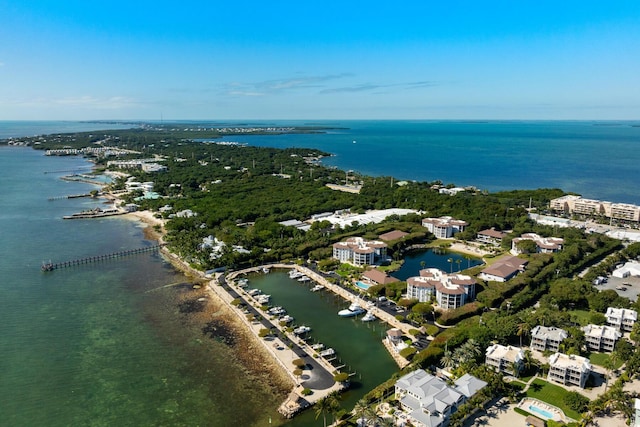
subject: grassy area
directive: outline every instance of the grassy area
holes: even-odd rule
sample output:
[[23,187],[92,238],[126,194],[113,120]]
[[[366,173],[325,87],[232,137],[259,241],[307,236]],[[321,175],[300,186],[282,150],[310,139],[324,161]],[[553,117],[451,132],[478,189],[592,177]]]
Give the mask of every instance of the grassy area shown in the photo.
[[[611,358],[611,355],[607,353],[592,353],[588,356],[590,361],[593,365],[597,365],[603,367],[605,366],[605,362]],[[617,369],[621,367],[624,361],[620,360],[617,360],[614,365],[614,369]]]
[[584,310],[572,310],[568,312],[571,314],[570,315],[574,317],[576,321],[581,325],[579,326],[585,326],[589,324],[590,322],[590,317],[592,313],[590,311]]
[[557,385],[552,384],[540,379],[535,379],[526,393],[527,397],[535,398],[555,406],[563,410],[567,416],[576,420],[581,420],[581,415],[567,406],[564,402],[564,398],[568,391]]

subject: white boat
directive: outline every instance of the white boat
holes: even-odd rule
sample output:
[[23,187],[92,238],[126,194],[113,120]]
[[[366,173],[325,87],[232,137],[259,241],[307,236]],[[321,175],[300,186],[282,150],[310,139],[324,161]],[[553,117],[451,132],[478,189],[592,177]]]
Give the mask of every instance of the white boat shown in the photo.
[[372,321],[376,320],[376,316],[370,311],[366,311],[368,312],[361,318],[361,321],[366,322]]
[[261,293],[262,292],[258,289],[251,289],[246,292],[251,296],[255,296]]
[[295,319],[291,316],[289,315],[285,315],[279,318],[279,320],[280,322],[289,323],[293,321]]
[[268,274],[270,271],[271,270],[267,267],[263,267],[262,270],[263,273]]
[[268,303],[270,299],[270,295],[259,295],[256,297],[256,301],[261,304],[266,304]]
[[248,279],[244,278],[243,279],[239,279],[237,283],[239,287],[245,288],[244,287],[248,286]]
[[324,289],[324,286],[320,284],[317,285],[312,288],[311,289],[312,292],[316,292],[321,290]]
[[289,274],[288,274],[291,279],[296,279],[304,275],[303,273],[297,270],[294,269],[290,271]]
[[346,309],[340,310],[338,313],[339,316],[344,317],[352,317],[366,312],[366,310],[360,306],[360,304],[356,302],[354,302]]
[[270,308],[267,312],[271,315],[282,315],[286,314],[286,310],[282,307],[278,306]]
[[297,279],[300,282],[307,282],[311,280],[310,278],[305,275],[302,276]]
[[325,350],[324,350],[319,353],[321,357],[327,357],[335,355],[335,351],[333,348],[329,348]]
[[294,334],[299,335],[309,332],[311,329],[310,327],[303,325],[294,329],[293,332]]
[[324,348],[324,344],[320,343],[316,343],[311,346],[312,349],[318,351],[322,350]]

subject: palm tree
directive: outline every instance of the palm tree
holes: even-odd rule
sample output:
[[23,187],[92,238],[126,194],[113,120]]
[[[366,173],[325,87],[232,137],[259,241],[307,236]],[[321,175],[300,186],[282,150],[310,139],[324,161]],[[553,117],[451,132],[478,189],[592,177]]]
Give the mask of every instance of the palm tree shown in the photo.
[[330,402],[331,404],[329,397],[327,396],[317,401],[315,405],[315,415],[316,413],[315,419],[317,419],[321,414],[323,417],[323,423],[324,427],[326,427],[326,412],[330,411]]
[[335,391],[331,393],[325,398],[329,401],[329,412],[332,414],[333,418],[333,422],[335,425],[336,420],[336,416],[340,411],[342,408],[340,404],[339,397],[340,397],[339,392]]
[[453,260],[452,258],[448,258],[447,261],[449,264],[450,262],[450,274],[452,274],[452,268]]
[[462,271],[461,270],[461,269],[460,265],[462,261],[461,259],[457,259],[456,261],[455,259],[455,262],[458,266],[458,272]]
[[451,352],[447,350],[448,351],[445,351],[440,361],[441,364],[443,368],[447,369],[452,367],[456,365],[456,361]]
[[365,399],[361,399],[356,402],[353,411],[357,417],[357,421],[362,420],[364,421],[365,417],[365,415],[369,407],[368,403]]
[[529,324],[525,322],[521,322],[523,323],[518,324],[518,328],[517,333],[520,339],[520,347],[522,347],[522,337],[524,336],[528,336],[531,329]]

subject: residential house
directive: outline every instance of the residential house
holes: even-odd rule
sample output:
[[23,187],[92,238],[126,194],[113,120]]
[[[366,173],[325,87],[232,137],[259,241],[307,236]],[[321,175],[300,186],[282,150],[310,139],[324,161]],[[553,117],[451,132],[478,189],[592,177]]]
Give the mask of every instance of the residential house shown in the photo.
[[424,218],[422,221],[422,225],[428,229],[428,231],[435,235],[436,238],[441,239],[452,238],[455,233],[462,232],[468,223],[464,221],[455,219],[449,216],[445,216],[438,218]]
[[516,256],[507,256],[498,260],[488,267],[481,271],[478,277],[483,280],[488,281],[506,282],[520,272],[524,271],[526,264],[529,262]]
[[423,269],[419,271],[420,276],[414,277],[407,279],[407,297],[411,299],[415,298],[422,302],[429,302],[434,296],[439,307],[446,310],[458,308],[471,301],[475,298],[475,290],[476,280],[470,276],[457,273],[455,274],[448,274],[443,271],[436,268]]
[[496,228],[490,228],[492,229],[483,230],[477,233],[476,240],[481,243],[485,244],[489,244],[495,246],[500,246],[503,238],[507,236],[507,233],[500,231],[494,229]]
[[616,308],[612,307],[608,307],[605,315],[607,319],[606,324],[624,332],[631,332],[636,321],[638,315],[636,311],[628,309]]
[[517,376],[524,366],[524,352],[520,347],[507,346],[503,346],[499,344],[494,344],[486,349],[486,356],[485,363],[499,372],[502,372]]
[[554,253],[563,249],[564,239],[560,238],[552,237],[545,238],[535,233],[526,233],[512,240],[512,245],[511,252],[513,255],[517,255],[523,252],[519,248],[519,243],[526,240],[535,242],[537,249],[536,253]]
[[408,346],[402,339],[403,334],[402,330],[397,328],[393,328],[388,330],[386,334],[386,338],[387,342],[393,350],[397,353],[404,349],[408,347]]
[[549,351],[558,352],[561,342],[569,336],[566,330],[554,327],[547,327],[539,325],[531,330],[531,343],[530,345],[531,349],[543,352],[548,350]]
[[561,353],[556,353],[550,357],[549,362],[550,367],[547,379],[564,385],[573,386],[584,388],[587,380],[591,372],[591,364],[587,358],[575,355],[568,355]]
[[617,340],[623,337],[619,330],[614,327],[590,324],[580,329],[584,330],[585,336],[586,346],[589,351],[610,352],[614,351]]
[[394,414],[398,421],[408,420],[415,427],[443,427],[448,425],[450,416],[457,411],[458,407],[487,385],[487,383],[467,374],[455,381],[453,385],[448,385],[446,381],[430,374],[421,369],[409,373],[397,380],[395,387],[395,395],[402,409]]
[[382,285],[396,282],[400,281],[397,278],[390,276],[384,272],[376,269],[371,269],[364,272],[361,276],[364,282],[375,285]]

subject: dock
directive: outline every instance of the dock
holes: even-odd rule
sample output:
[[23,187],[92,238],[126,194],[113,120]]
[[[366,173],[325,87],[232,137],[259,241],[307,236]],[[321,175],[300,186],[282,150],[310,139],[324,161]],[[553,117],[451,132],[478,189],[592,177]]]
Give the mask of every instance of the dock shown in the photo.
[[78,194],[72,195],[60,196],[52,197],[48,198],[48,201],[52,201],[66,199],[82,198],[87,197],[92,197],[94,196],[90,193],[87,193],[83,194]]
[[132,255],[150,252],[157,251],[164,245],[162,244],[155,245],[141,248],[127,250],[106,254],[83,258],[61,262],[53,263],[55,262],[44,263],[41,268],[44,271],[51,271],[62,268],[75,266],[93,263],[121,258]]

